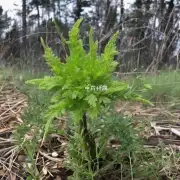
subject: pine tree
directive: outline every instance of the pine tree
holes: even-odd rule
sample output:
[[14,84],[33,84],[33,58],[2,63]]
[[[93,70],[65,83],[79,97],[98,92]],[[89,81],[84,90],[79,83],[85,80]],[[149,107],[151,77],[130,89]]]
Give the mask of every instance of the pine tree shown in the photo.
[[0,6],[0,39],[1,39],[4,32],[4,29],[8,27],[10,19],[7,14],[7,12],[4,13],[3,10],[2,6]]

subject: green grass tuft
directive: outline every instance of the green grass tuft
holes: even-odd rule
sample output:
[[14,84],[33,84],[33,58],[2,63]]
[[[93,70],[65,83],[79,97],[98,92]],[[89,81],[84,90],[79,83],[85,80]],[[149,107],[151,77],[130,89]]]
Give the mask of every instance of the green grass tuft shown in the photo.
[[151,75],[147,75],[143,74],[137,77],[138,78],[132,77],[128,78],[128,80],[127,81],[131,83],[129,84],[135,85],[139,84],[142,82],[146,84],[146,83],[152,86],[152,89],[144,93],[142,93],[145,98],[146,98],[155,104],[166,104],[170,106],[179,106],[180,104],[180,71],[164,71],[159,74]]

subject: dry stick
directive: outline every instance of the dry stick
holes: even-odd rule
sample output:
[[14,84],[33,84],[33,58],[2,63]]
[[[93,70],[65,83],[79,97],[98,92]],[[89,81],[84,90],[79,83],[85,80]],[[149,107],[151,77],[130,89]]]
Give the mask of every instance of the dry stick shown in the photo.
[[146,36],[140,40],[136,43],[130,46],[132,46],[132,47],[136,46],[142,42],[146,39],[150,37],[151,37],[152,33],[150,35]]
[[0,145],[8,145],[12,143],[12,142],[16,142],[14,141],[3,141],[1,142],[0,140]]
[[27,99],[24,99],[20,101],[14,105],[10,108],[8,109],[0,115],[0,118],[7,112],[10,110],[11,110],[18,105],[25,101]]
[[[166,53],[172,44],[175,38],[176,38],[175,34],[169,45],[166,49],[166,50],[162,52]],[[155,65],[157,68],[158,63],[161,62],[161,61],[163,57],[161,54],[161,58],[160,61],[156,63]],[[165,42],[169,41],[168,40],[168,36],[169,37],[168,35]],[[170,34],[172,31],[172,30],[168,33]]]
[[36,157],[35,163],[36,165],[39,158],[39,154],[40,154],[38,150]]
[[4,163],[0,158],[0,163],[3,167],[7,168],[5,169],[12,173],[16,175],[17,177],[21,178],[19,175],[12,171],[10,171],[12,170],[8,168],[5,164],[7,164],[4,160]]
[[142,50],[146,48],[146,46],[145,46],[138,48],[133,48],[135,49],[130,48],[126,50],[122,50],[120,51],[124,53],[129,52],[133,52],[131,51],[135,52],[133,51],[138,51]]
[[[101,43],[107,39],[111,36],[112,36],[113,33],[117,30],[118,30],[122,23],[120,22],[119,24],[119,22],[115,25],[114,26],[107,34],[106,34],[100,39],[98,43]],[[134,28],[134,30],[136,30],[142,28],[148,28],[145,26],[141,26],[143,27]],[[137,18],[132,18],[129,20],[123,21],[126,22],[130,21]]]
[[22,108],[18,108],[20,109],[17,109],[17,111],[12,110],[14,109],[9,109],[15,116],[16,114],[21,112]]
[[11,147],[0,149],[0,153],[5,152],[3,151],[11,150],[17,147],[15,146],[11,146]]
[[180,131],[177,130],[173,128],[170,128],[170,131],[176,135],[180,137]]
[[[156,21],[158,18],[158,14],[159,14],[155,6],[154,9],[156,13],[154,15],[153,28],[152,29],[156,29]],[[153,50],[152,55],[153,58],[155,56],[156,48],[154,45],[154,44],[153,40],[151,40],[150,49],[152,49]],[[152,39],[154,39],[155,39],[156,35],[155,31],[153,30],[152,33]]]
[[5,157],[11,153],[12,152],[16,151],[18,148],[19,147],[16,147],[6,153],[4,154],[4,158]]
[[0,141],[11,142],[17,142],[15,140],[7,139],[0,137]]
[[[10,164],[6,161],[10,159],[9,158],[7,159],[3,158],[5,159],[0,159],[0,164],[5,166],[5,164],[8,165]],[[5,168],[9,171],[11,171],[11,169],[7,167]],[[11,167],[18,168],[14,165]],[[15,164],[18,165],[16,162]]]
[[4,134],[5,133],[10,132],[14,129],[10,127],[11,128],[4,128],[0,129],[0,134]]
[[[164,33],[165,35],[170,22],[170,20],[174,12],[175,8],[173,8],[173,10],[170,15],[168,21],[168,22],[165,29]],[[157,57],[158,60],[161,55],[161,57],[159,61],[156,61],[158,62],[154,65],[157,66],[160,61],[161,63],[161,61],[163,57],[162,58],[162,54],[164,51],[164,47],[162,50],[162,51],[160,51]],[[150,70],[155,62],[155,58],[146,70],[146,72]],[[168,40],[169,37],[167,35],[166,37],[162,43],[161,47],[163,47],[164,44],[165,45]]]
[[123,173],[122,172],[123,168],[123,164],[121,162],[121,180],[123,180]]
[[130,163],[131,175],[131,180],[135,179],[133,178],[133,174],[132,163],[130,153],[129,154]]
[[14,159],[15,153],[17,151],[13,150],[10,156],[9,163],[9,167],[11,170],[15,161]]
[[38,152],[45,157],[50,160],[56,162],[61,162],[63,160],[61,159],[52,157],[45,153],[39,150]]
[[12,115],[8,115],[4,117],[0,117],[1,123],[4,124],[12,117]]

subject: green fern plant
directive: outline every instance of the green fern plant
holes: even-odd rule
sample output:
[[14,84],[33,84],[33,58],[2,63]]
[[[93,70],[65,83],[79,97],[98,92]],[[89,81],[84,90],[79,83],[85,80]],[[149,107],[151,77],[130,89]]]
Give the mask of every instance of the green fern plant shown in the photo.
[[[101,55],[97,56],[98,46],[98,42],[93,40],[93,31],[91,27],[89,37],[89,53],[84,50],[82,41],[79,36],[79,29],[82,19],[79,19],[74,25],[72,29],[69,33],[69,40],[67,41],[63,40],[69,48],[70,55],[66,57],[66,63],[61,63],[60,58],[55,56],[51,48],[47,47],[42,38],[41,41],[45,51],[45,55],[44,56],[53,73],[53,76],[46,76],[42,79],[34,79],[26,82],[29,84],[37,85],[41,89],[51,91],[53,94],[51,100],[52,104],[45,115],[46,123],[45,128],[44,139],[48,132],[48,130],[53,119],[66,113],[67,112],[71,115],[76,127],[76,133],[82,138],[81,145],[81,150],[86,156],[86,161],[93,163],[96,158],[96,145],[95,140],[91,134],[88,127],[88,122],[96,118],[103,108],[110,104],[113,100],[117,99],[139,101],[145,103],[151,103],[144,99],[141,95],[137,94],[131,86],[124,82],[113,80],[112,73],[117,65],[117,62],[114,61],[114,56],[118,53],[116,49],[116,42],[119,32],[115,33],[105,47],[104,51]],[[146,87],[142,87],[142,89],[147,89],[147,85]]]

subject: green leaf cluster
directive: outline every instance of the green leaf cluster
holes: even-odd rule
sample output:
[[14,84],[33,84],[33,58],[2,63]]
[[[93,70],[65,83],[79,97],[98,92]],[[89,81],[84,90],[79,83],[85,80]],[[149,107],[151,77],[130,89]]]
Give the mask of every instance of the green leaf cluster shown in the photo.
[[148,101],[142,98],[139,94],[135,93],[132,87],[128,83],[113,80],[112,73],[115,69],[118,63],[114,61],[114,56],[117,55],[116,42],[119,32],[116,32],[109,41],[105,47],[104,51],[101,55],[97,55],[98,47],[98,42],[93,40],[93,30],[91,27],[89,34],[89,52],[86,52],[84,49],[82,40],[79,35],[80,25],[83,19],[79,19],[74,25],[72,29],[69,33],[69,39],[66,41],[63,39],[68,47],[70,52],[66,59],[66,63],[62,63],[59,57],[55,56],[51,48],[47,47],[42,39],[41,39],[45,52],[44,57],[47,63],[50,67],[52,72],[53,72],[53,76],[46,76],[42,79],[36,79],[28,81],[27,83],[37,85],[41,89],[47,90],[53,92],[51,100],[51,104],[46,114],[47,124],[50,124],[52,119],[65,113],[69,112],[73,115],[74,122],[78,122],[82,118],[84,111],[88,114],[91,119],[96,118],[102,108],[108,104],[113,100],[117,98],[124,100],[128,100],[139,101],[149,103]]

